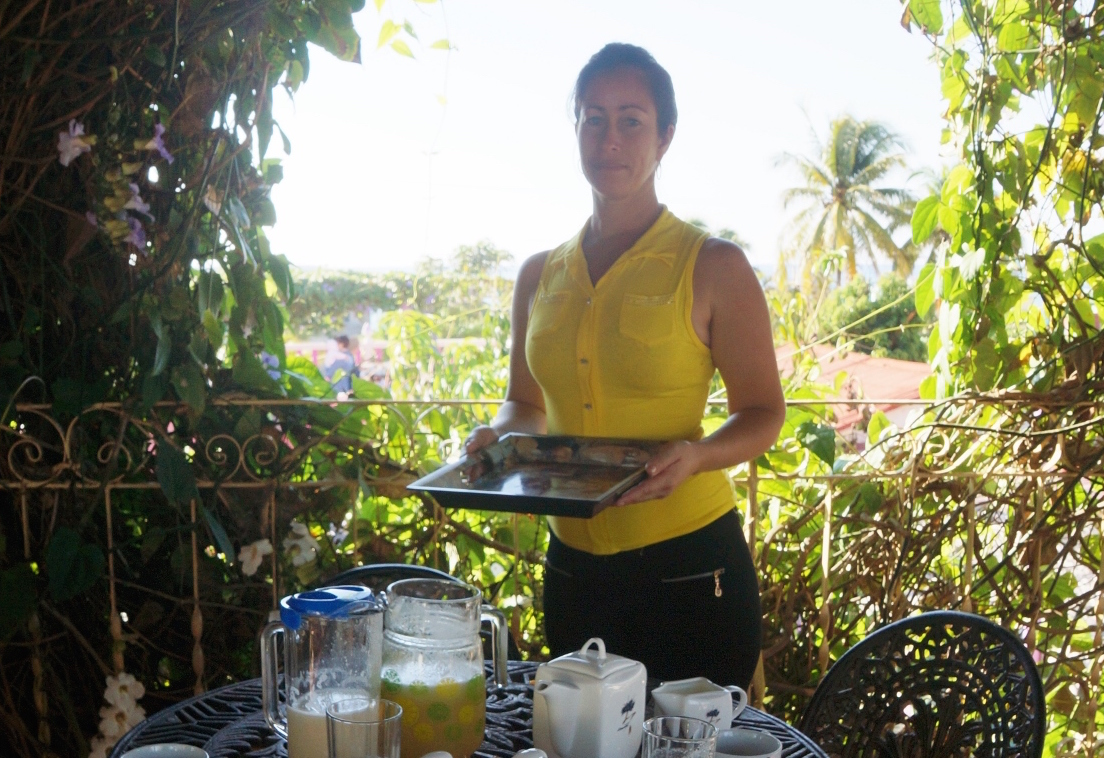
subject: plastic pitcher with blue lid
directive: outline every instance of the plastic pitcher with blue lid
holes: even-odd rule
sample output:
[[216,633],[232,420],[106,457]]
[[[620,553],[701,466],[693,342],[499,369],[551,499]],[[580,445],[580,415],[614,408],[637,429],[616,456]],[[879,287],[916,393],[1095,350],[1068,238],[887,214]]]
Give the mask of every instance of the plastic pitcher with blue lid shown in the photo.
[[[277,733],[287,739],[289,758],[327,758],[326,706],[349,697],[366,697],[373,702],[379,699],[385,601],[366,587],[352,585],[329,587],[291,595],[280,600],[280,621],[268,624],[261,636],[263,707],[266,720]],[[283,667],[284,703],[279,702],[277,638],[283,638]]]

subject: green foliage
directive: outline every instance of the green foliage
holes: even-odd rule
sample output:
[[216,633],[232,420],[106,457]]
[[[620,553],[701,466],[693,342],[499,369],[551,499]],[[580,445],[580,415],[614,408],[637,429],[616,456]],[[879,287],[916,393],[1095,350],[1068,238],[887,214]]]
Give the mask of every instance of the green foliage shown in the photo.
[[1104,194],[1099,152],[1104,143],[1100,121],[1104,74],[1104,44],[1099,35],[1100,9],[1040,0],[993,4],[955,0],[950,21],[945,24],[935,3],[909,2],[905,21],[914,20],[933,40],[948,106],[946,139],[961,147],[960,163],[949,173],[938,194],[921,201],[912,222],[916,237],[931,229],[933,213],[948,237],[936,256],[932,284],[941,324],[933,339],[932,358],[938,374],[929,391],[938,397],[963,390],[1017,387],[1042,393],[1070,381],[1083,388],[1101,380],[1100,294],[1104,289],[1104,271],[1093,251],[1101,242],[1090,234]]
[[927,336],[931,323],[918,316],[912,290],[906,282],[894,275],[885,275],[879,281],[876,293],[872,293],[869,283],[860,275],[829,294],[822,309],[818,315],[821,335],[859,351],[880,357],[926,362],[928,357]]
[[503,309],[509,302],[513,281],[502,276],[498,269],[512,261],[512,255],[484,240],[472,246],[461,246],[448,263],[433,259],[424,260],[415,274],[392,272],[377,274],[315,270],[310,272],[296,271],[293,275],[298,296],[288,307],[290,333],[301,336],[333,335],[344,331],[346,319],[351,315],[365,322],[373,310],[387,312],[408,309],[441,317],[439,336],[451,338],[481,336],[484,314]]
[[34,572],[29,564],[24,562],[16,564],[0,571],[0,641],[6,641],[34,611],[38,602]]
[[53,534],[46,555],[46,567],[51,595],[55,601],[62,602],[78,595],[90,589],[104,576],[105,560],[102,552],[97,546],[81,542],[80,536],[76,530],[68,527],[61,527]]

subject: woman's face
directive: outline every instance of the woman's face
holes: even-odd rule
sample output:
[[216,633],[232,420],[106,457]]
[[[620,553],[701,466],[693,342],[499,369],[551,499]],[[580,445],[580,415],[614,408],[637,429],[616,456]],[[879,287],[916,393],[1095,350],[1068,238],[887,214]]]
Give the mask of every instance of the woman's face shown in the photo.
[[581,95],[577,126],[577,135],[583,172],[596,194],[612,199],[630,197],[653,183],[655,171],[674,134],[674,125],[669,126],[663,135],[658,132],[656,106],[643,74],[634,68],[621,68],[595,78]]

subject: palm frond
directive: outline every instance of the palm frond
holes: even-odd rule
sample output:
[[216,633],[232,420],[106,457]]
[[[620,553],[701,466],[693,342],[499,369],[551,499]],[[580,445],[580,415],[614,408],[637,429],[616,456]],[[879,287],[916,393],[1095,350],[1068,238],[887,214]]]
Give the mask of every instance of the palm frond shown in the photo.
[[826,206],[831,201],[831,197],[830,193],[811,187],[795,187],[783,191],[782,196],[783,207],[788,208],[792,203],[803,200],[814,201]]
[[871,161],[867,165],[860,167],[852,177],[852,184],[871,184],[877,181],[896,168],[906,166],[905,157],[901,152],[878,157]]
[[892,258],[894,253],[899,251],[899,247],[893,239],[890,232],[876,219],[868,213],[860,209],[855,210],[856,226],[862,230],[868,242],[871,253],[876,249],[886,253]]

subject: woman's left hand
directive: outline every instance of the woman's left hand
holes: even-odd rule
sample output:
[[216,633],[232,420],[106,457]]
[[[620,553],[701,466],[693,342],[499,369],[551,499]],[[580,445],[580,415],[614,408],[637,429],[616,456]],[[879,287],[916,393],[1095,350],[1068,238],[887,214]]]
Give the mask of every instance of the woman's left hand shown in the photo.
[[619,506],[666,497],[670,494],[686,479],[698,471],[700,461],[696,444],[685,440],[667,443],[648,462],[645,467],[648,476],[643,482],[624,493],[613,505]]

